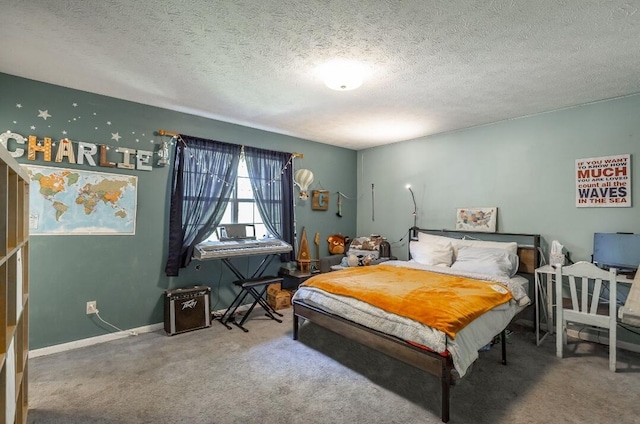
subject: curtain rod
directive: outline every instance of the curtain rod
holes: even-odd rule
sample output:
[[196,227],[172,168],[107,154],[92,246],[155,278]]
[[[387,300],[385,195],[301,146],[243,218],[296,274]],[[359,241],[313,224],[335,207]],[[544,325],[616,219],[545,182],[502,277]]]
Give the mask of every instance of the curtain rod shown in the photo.
[[[156,132],[161,136],[165,136],[178,137],[180,134],[176,132],[164,130],[165,129],[160,129]],[[295,158],[304,158],[304,154],[300,153],[294,153],[296,152],[290,154]]]
[[178,137],[179,135],[179,133],[170,131],[167,131],[163,129],[160,129],[156,132],[161,136],[165,136]]

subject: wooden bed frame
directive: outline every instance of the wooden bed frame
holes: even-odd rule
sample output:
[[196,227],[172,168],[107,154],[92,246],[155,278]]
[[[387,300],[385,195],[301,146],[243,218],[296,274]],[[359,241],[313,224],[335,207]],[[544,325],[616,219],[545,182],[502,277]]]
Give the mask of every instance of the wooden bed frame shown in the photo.
[[[320,326],[429,373],[441,379],[441,418],[443,422],[448,422],[450,417],[450,387],[454,383],[452,372],[454,368],[451,356],[446,356],[416,347],[399,338],[374,330],[328,312],[299,300],[293,300],[293,339],[298,341],[298,334],[300,323],[300,318],[308,320]],[[458,238],[470,237],[487,241],[518,242],[518,255],[520,259],[519,273],[532,274],[538,265],[538,258],[540,235],[527,234],[495,233],[476,233],[447,230],[427,230],[414,228],[413,230],[430,234]],[[502,363],[506,365],[506,339],[504,329],[501,333],[502,357]]]

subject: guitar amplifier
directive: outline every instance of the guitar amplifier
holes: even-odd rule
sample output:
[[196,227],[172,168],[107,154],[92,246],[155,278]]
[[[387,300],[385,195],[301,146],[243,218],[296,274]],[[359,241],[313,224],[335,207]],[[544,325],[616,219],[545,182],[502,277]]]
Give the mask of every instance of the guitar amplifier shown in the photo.
[[172,335],[184,332],[208,327],[211,325],[210,298],[211,289],[207,286],[194,286],[169,290],[165,290],[164,308],[164,327],[165,331],[168,335]]

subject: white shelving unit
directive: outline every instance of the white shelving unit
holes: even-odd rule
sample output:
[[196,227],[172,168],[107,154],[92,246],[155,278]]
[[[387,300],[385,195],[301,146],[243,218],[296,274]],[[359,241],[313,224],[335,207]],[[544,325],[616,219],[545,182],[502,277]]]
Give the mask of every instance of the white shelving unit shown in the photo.
[[0,415],[0,423],[26,423],[28,407],[28,323],[29,285],[28,281],[29,247],[29,206],[29,178],[26,173],[4,147],[0,145]]

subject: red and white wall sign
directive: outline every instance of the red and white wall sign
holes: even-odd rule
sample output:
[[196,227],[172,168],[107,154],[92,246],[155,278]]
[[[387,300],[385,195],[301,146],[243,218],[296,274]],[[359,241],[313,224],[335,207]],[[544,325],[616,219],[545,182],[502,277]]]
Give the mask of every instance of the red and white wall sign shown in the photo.
[[575,163],[576,187],[576,207],[631,207],[631,163],[629,154],[581,159],[577,159]]

